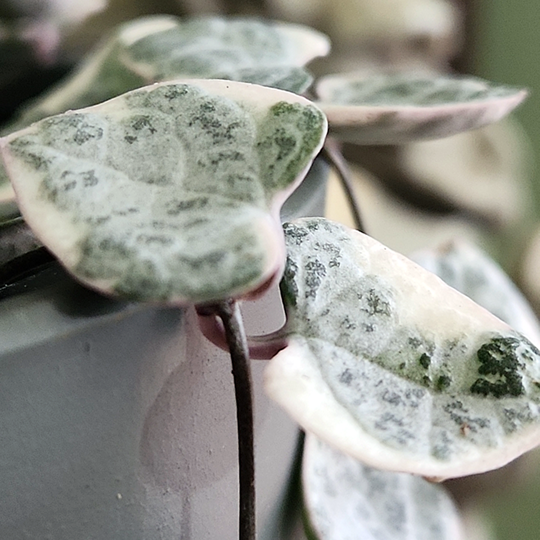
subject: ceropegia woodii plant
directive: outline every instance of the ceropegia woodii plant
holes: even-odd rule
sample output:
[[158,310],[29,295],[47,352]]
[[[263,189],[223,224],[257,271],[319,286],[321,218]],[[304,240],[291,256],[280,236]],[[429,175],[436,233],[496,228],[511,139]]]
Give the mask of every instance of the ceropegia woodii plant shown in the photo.
[[[321,219],[286,224],[287,257],[278,208],[301,180],[324,142],[327,122],[335,138],[360,144],[392,144],[453,134],[498,120],[522,100],[526,92],[473,79],[412,74],[383,74],[367,78],[348,75],[323,79],[318,86],[315,104],[293,93],[305,92],[312,78],[303,65],[328,51],[328,38],[304,27],[246,19],[156,17],[124,25],[66,81],[21,114],[1,143],[3,159],[24,218],[38,237],[79,280],[102,291],[136,300],[196,305],[208,335],[219,344],[222,326],[209,324],[216,312],[224,324],[231,356],[246,360],[248,350],[233,300],[256,294],[284,271],[281,289],[287,312],[286,327],[259,345],[261,351],[284,347],[268,365],[267,390],[307,430],[327,443],[310,436],[304,469],[305,498],[314,533],[322,540],[343,539],[359,528],[373,535],[398,523],[388,519],[387,508],[405,508],[402,524],[410,539],[454,538],[453,510],[439,488],[432,488],[406,472],[439,478],[469,474],[500,466],[540,442],[538,423],[540,396],[540,353],[525,337],[433,276],[368,237]],[[341,501],[360,504],[374,495],[370,478],[380,486],[380,507],[372,512],[350,512]],[[254,508],[241,502],[241,539],[254,539]],[[240,432],[251,438],[251,427],[239,419]],[[359,480],[343,485],[338,476],[344,474]],[[345,513],[328,517],[334,503]],[[368,465],[399,472],[375,472]],[[253,463],[246,483],[253,480]],[[327,442],[343,452],[328,449]]]
[[281,273],[284,260],[279,207],[301,179],[321,146],[327,128],[323,114],[304,98],[277,90],[235,82],[203,80],[188,84],[179,82],[158,84],[135,91],[93,107],[46,119],[5,138],[2,146],[5,162],[13,181],[21,211],[38,236],[77,278],[93,287],[134,299],[172,303],[203,303],[248,294]]
[[284,262],[284,242],[278,214],[282,203],[304,176],[322,144],[327,129],[325,116],[306,99],[291,93],[252,84],[219,80],[189,80],[154,84],[91,107],[48,118],[3,139],[4,162],[13,181],[21,211],[41,239],[75,277],[96,289],[141,301],[158,301],[170,304],[212,304],[211,311],[222,318],[230,347],[238,406],[240,481],[240,538],[246,540],[255,538],[253,430],[251,384],[244,342],[238,322],[238,309],[227,298],[246,296],[280,276]]
[[359,144],[400,144],[417,140],[445,137],[468,130],[478,128],[499,120],[505,116],[525,98],[526,90],[494,84],[477,78],[468,77],[436,76],[432,74],[387,73],[383,74],[351,74],[327,76],[319,80],[316,88],[320,106],[328,118],[332,134],[343,140]]
[[[122,25],[101,45],[91,53],[74,73],[22,111],[4,131],[10,132],[27,126],[32,122],[73,109],[78,109],[99,103],[139,87],[161,81],[183,78],[223,79],[248,82],[301,93],[309,87],[314,77],[303,67],[316,57],[326,55],[330,46],[328,38],[319,32],[300,25],[248,18],[225,18],[213,16],[200,17],[183,20],[176,17],[163,15],[146,17]],[[10,203],[13,199],[5,172],[0,165],[0,209],[2,205],[2,192]]]
[[308,88],[313,78],[304,66],[316,57],[326,55],[329,50],[329,40],[324,34],[300,25],[246,18],[198,17],[187,19],[161,15],[143,18],[121,25],[104,43],[91,53],[72,75],[22,112],[15,124],[19,127],[51,115],[96,104],[138,87],[161,81],[182,78],[206,78],[234,80],[261,84],[300,93]]
[[322,219],[307,219],[285,225],[288,259],[281,287],[287,313],[286,336],[289,345],[275,356],[267,370],[266,388],[269,394],[289,411],[305,429],[371,466],[430,477],[444,478],[476,473],[499,467],[540,443],[540,351],[523,336],[435,276],[367,236]]

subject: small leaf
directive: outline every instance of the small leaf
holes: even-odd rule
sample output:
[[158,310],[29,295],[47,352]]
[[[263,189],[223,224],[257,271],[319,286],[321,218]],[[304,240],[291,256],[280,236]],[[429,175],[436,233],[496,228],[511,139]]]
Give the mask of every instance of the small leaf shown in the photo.
[[435,249],[426,249],[415,252],[411,255],[411,259],[424,268],[440,277],[444,282],[467,296],[524,335],[533,343],[540,347],[540,326],[534,312],[521,292],[497,263],[479,248],[468,242],[455,240],[444,244]]
[[324,35],[304,26],[245,18],[196,17],[185,21],[178,20],[177,27],[139,39],[127,49],[124,61],[135,72],[155,80],[164,80],[178,77],[209,78],[218,78],[244,81],[243,74],[247,72],[250,82],[260,82],[254,78],[257,71],[265,78],[274,70],[289,67],[301,67],[317,56],[327,55],[329,48],[329,41]]
[[305,429],[373,467],[443,478],[477,473],[499,467],[540,443],[540,351],[520,334],[432,274],[365,235],[322,219],[305,219],[285,225],[288,259],[282,283],[282,293],[287,313],[289,346],[274,357],[267,369],[266,386],[268,394],[284,407]]
[[317,93],[322,101],[318,104],[328,117],[331,132],[340,139],[359,144],[400,144],[413,141],[444,137],[483,126],[500,120],[524,100],[527,94],[525,90],[496,84],[472,77],[431,76],[431,75],[414,74],[375,74],[369,77],[365,75],[335,75],[322,78],[317,85]]
[[157,300],[174,303],[214,301],[251,292],[282,271],[284,246],[278,208],[301,180],[321,146],[326,132],[325,116],[308,101],[291,93],[244,83],[204,80],[158,84],[134,91],[94,107],[49,118],[1,140],[4,159],[24,217],[40,239],[78,279],[96,288],[139,300]]
[[304,500],[311,529],[319,540],[458,540],[462,538],[460,520],[453,502],[443,487],[409,474],[388,472],[371,468],[332,448],[309,433],[306,437],[302,466],[302,476]]
[[155,82],[183,78],[205,78],[235,80],[273,86],[301,94],[310,84],[312,77],[302,67],[316,57],[327,54],[330,46],[327,36],[307,27],[285,23],[246,18],[196,17],[188,19],[160,15],[141,18],[121,25],[109,40],[94,52],[70,78],[27,109],[11,130],[19,129],[45,117],[96,104],[126,92]]

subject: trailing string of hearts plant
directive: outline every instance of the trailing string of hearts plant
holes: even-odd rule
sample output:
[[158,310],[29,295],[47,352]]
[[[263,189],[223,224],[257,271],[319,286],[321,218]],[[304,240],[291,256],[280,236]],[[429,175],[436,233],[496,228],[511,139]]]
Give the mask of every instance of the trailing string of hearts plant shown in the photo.
[[[304,63],[328,52],[328,40],[319,33],[297,26],[236,19],[199,18],[188,22],[161,16],[124,25],[72,78],[25,112],[0,141],[4,166],[24,220],[44,246],[77,279],[91,288],[134,301],[196,307],[204,335],[231,353],[237,400],[240,476],[239,539],[254,540],[256,532],[250,358],[269,358],[265,390],[309,433],[303,467],[304,495],[312,532],[322,540],[356,538],[360,529],[366,538],[457,539],[458,519],[444,490],[410,474],[439,479],[477,473],[499,467],[540,443],[540,352],[527,338],[426,270],[361,233],[321,218],[308,218],[280,225],[279,207],[297,187],[324,146],[328,127],[333,138],[358,144],[388,144],[450,135],[498,120],[520,103],[526,92],[473,79],[431,75],[335,76],[321,80],[316,88],[319,99],[311,101],[299,95],[312,83]],[[279,280],[287,321],[280,331],[260,339],[246,338],[237,303],[258,296]],[[346,181],[347,172],[335,141],[324,150]],[[388,503],[399,510],[388,516]],[[376,499],[369,511],[358,510]]]

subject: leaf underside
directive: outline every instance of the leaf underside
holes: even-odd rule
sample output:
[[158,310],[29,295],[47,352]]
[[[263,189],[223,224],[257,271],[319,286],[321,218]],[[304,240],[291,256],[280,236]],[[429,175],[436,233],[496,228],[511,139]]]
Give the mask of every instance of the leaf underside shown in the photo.
[[91,108],[49,118],[4,139],[4,157],[25,218],[41,239],[76,277],[94,287],[138,300],[156,300],[175,303],[212,301],[251,292],[282,269],[283,239],[276,206],[294,189],[323,142],[326,126],[323,114],[306,100],[286,92],[246,84],[221,81],[196,81],[192,83],[165,83],[141,89]]
[[413,141],[445,137],[476,128],[498,121],[516,107],[526,96],[526,90],[496,84],[476,78],[468,77],[434,76],[411,73],[375,74],[371,76],[335,75],[322,78],[317,84],[317,93],[321,101],[319,105],[327,115],[332,133],[343,140],[360,144],[400,144]]
[[289,345],[274,358],[267,369],[267,390],[302,426],[343,451],[375,467],[442,478],[476,473],[501,466],[540,442],[540,351],[525,338],[479,306],[412,262],[364,235],[323,219],[305,219],[285,225],[288,259],[281,287],[287,313]]
[[460,522],[455,506],[443,487],[430,483],[419,477],[404,473],[397,473],[373,469],[332,448],[312,435],[306,435],[302,467],[303,495],[310,527],[319,540],[457,540],[461,538]]

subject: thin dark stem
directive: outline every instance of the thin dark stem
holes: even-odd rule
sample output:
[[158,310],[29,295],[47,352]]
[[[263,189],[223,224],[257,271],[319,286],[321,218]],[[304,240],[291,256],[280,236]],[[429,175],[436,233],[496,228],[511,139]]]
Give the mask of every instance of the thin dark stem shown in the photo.
[[253,404],[251,370],[247,340],[238,304],[234,301],[225,301],[215,305],[216,313],[222,320],[232,362],[232,368],[235,390],[237,415],[238,448],[239,468],[239,540],[255,540],[256,536],[255,509],[255,484],[254,439]]
[[349,204],[350,209],[357,231],[365,232],[363,221],[361,216],[359,204],[355,194],[351,176],[350,169],[341,152],[336,142],[330,138],[327,138],[322,151],[323,157],[327,160],[329,164],[333,166],[338,174],[342,186]]
[[404,169],[401,148],[393,145],[365,146],[349,144],[345,144],[342,149],[342,154],[347,161],[355,163],[376,177],[383,188],[399,199],[401,203],[405,203],[415,209],[435,215],[450,215],[461,216],[478,224],[482,227],[497,229],[501,226],[500,220],[488,213],[484,213],[480,210],[463,208],[458,204],[431,187],[422,185]]

